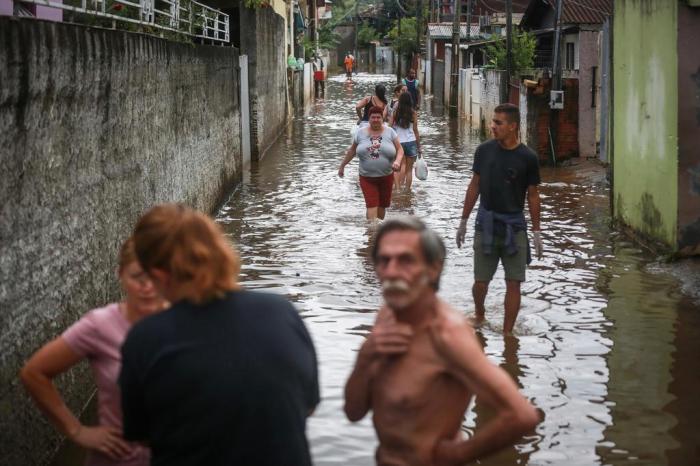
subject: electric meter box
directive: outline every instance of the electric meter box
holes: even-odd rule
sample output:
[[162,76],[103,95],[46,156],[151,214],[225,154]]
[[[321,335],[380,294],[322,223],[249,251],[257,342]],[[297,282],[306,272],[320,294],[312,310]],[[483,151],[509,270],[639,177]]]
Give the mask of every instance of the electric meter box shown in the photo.
[[552,90],[554,91],[550,91],[550,102],[549,104],[551,109],[558,109],[560,110],[564,108],[564,91],[556,91]]

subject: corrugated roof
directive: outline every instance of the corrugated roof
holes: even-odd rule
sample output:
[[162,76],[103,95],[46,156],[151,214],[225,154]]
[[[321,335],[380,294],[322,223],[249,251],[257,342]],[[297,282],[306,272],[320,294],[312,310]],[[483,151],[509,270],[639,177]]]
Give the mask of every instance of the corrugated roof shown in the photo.
[[[452,37],[452,23],[428,23],[428,29],[429,37],[433,39],[446,39]],[[477,38],[480,34],[479,24],[472,24],[470,30],[470,35]],[[467,35],[466,23],[460,23],[460,39],[466,39]]]
[[[477,0],[472,4],[475,10],[484,14],[497,13],[495,12],[505,13],[506,9],[505,0]],[[512,0],[512,13],[522,13],[526,10],[530,0]]]
[[[613,9],[613,0],[562,0],[562,14],[561,19],[562,23],[577,24],[594,24],[603,23],[608,16],[612,15]],[[553,8],[556,8],[556,0],[543,0]]]

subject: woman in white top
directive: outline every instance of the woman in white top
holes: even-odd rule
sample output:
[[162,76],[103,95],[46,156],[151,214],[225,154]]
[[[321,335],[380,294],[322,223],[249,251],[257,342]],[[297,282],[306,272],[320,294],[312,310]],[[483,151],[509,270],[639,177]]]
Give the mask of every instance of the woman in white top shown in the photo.
[[395,174],[395,185],[398,190],[402,185],[409,191],[412,183],[412,171],[414,163],[420,151],[420,141],[417,122],[417,113],[413,106],[413,102],[409,93],[405,92],[399,96],[398,106],[394,110],[390,124],[395,130],[398,136],[405,155],[400,171]]

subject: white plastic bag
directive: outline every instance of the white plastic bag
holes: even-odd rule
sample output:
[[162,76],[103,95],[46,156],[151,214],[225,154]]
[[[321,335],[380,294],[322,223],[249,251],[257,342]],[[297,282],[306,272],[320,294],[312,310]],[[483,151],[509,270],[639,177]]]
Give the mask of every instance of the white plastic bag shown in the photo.
[[428,180],[427,179],[429,171],[427,164],[425,160],[419,152],[418,158],[414,165],[414,173],[416,178],[422,181]]

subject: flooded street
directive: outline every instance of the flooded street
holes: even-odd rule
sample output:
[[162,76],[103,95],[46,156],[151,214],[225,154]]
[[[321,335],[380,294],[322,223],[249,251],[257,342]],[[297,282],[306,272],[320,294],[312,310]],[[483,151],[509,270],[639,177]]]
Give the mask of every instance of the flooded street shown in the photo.
[[[677,280],[655,258],[610,229],[608,192],[601,174],[589,168],[587,177],[574,167],[542,170],[542,224],[546,257],[533,261],[523,288],[523,304],[513,337],[504,339],[502,332],[503,271],[499,268],[487,297],[487,322],[478,332],[490,359],[501,366],[517,381],[523,392],[546,415],[536,432],[514,447],[479,463],[486,465],[699,465],[700,457],[700,305],[682,293]],[[305,114],[297,116],[261,162],[255,164],[216,218],[239,248],[243,265],[241,279],[245,287],[285,295],[295,303],[310,330],[319,354],[322,402],[309,421],[308,431],[315,465],[374,465],[375,438],[369,417],[354,426],[345,419],[342,409],[342,389],[354,362],[356,352],[373,322],[381,297],[368,254],[370,235],[357,175],[357,158],[350,163],[342,180],[335,173],[349,142],[355,102],[370,93],[378,82],[393,88],[394,75],[360,75],[351,84],[338,76],[327,83],[326,98],[317,100]],[[439,295],[467,314],[474,312],[470,290],[473,280],[471,238],[475,214],[470,220],[467,246],[457,250],[454,240],[475,149],[481,141],[476,133],[428,108],[422,112],[419,127],[424,154],[431,169],[428,181],[414,181],[413,193],[396,196],[386,216],[417,214],[442,236],[449,250]],[[475,401],[462,427],[469,434],[490,418],[489,410]]]

